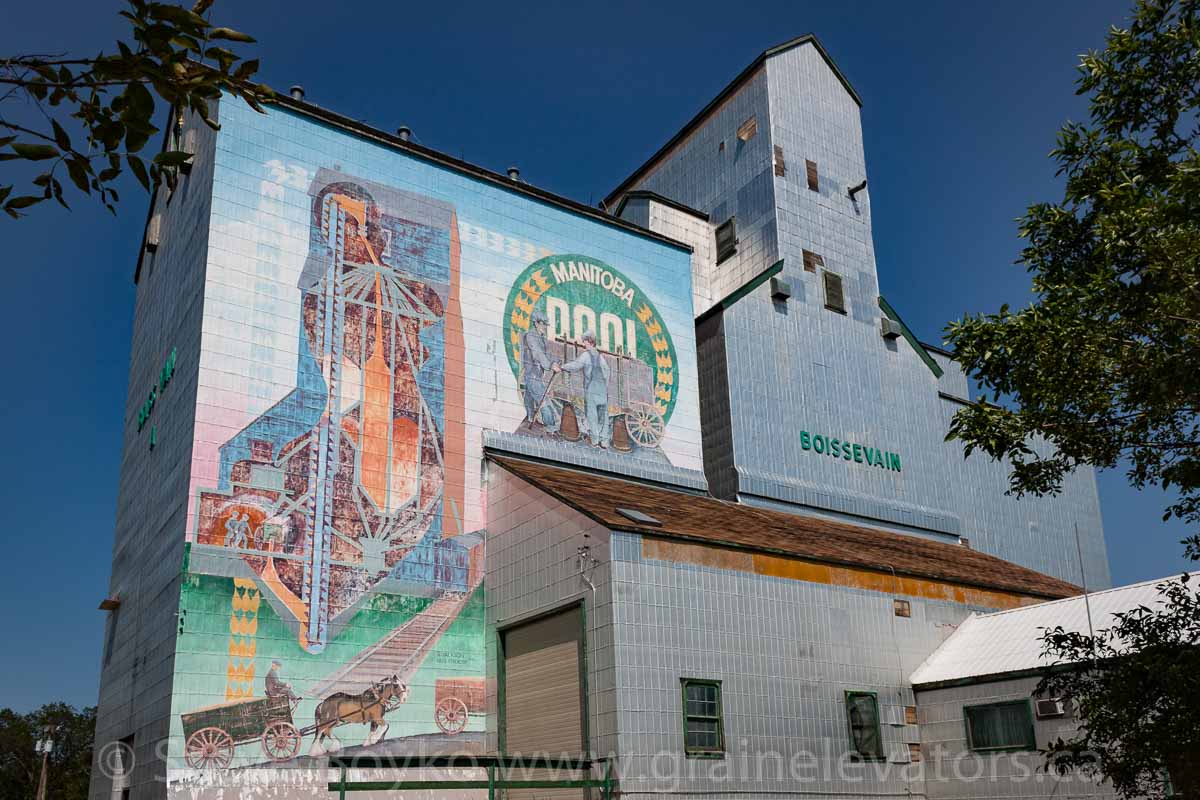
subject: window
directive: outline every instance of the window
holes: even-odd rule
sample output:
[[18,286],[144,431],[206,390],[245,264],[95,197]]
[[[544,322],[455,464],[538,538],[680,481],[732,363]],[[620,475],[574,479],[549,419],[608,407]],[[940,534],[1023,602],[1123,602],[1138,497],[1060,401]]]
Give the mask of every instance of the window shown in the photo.
[[910,601],[902,599],[894,599],[894,610],[895,616],[902,617],[911,617],[912,614]]
[[825,307],[830,310],[844,314],[846,313],[843,285],[841,276],[825,270],[823,274],[825,297]]
[[819,179],[818,175],[817,164],[809,159],[805,161],[806,168],[807,184],[809,189],[813,191],[819,191]]
[[964,712],[968,746],[972,750],[1036,750],[1032,715],[1029,702],[1025,699],[1000,703],[965,707]]
[[783,148],[776,144],[773,149],[774,153],[774,175],[782,177],[786,176],[786,165]]
[[802,250],[803,266],[804,270],[810,272],[815,273],[818,267],[824,267],[823,257],[817,253],[804,249],[806,250]]
[[757,123],[755,117],[751,117],[744,122],[737,130],[736,137],[743,142],[747,142],[755,136],[757,132]]
[[860,758],[867,760],[881,760],[884,756],[877,700],[875,693],[865,692],[845,692],[851,746]]
[[736,253],[738,241],[736,234],[736,217],[730,217],[727,221],[718,226],[715,231],[716,245],[716,263],[719,264]]
[[681,679],[684,722],[685,754],[689,757],[724,757],[724,748],[720,685],[719,681],[691,679]]

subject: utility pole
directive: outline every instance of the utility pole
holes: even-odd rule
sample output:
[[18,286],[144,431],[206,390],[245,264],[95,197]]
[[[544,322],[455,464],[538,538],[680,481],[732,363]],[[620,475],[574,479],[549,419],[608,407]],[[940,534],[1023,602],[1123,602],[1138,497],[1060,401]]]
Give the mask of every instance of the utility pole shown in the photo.
[[37,791],[37,800],[46,800],[48,761],[49,756],[53,750],[54,745],[53,736],[57,727],[52,725],[46,725],[43,730],[44,738],[39,740],[35,746],[35,752],[40,753],[42,757],[41,773]]

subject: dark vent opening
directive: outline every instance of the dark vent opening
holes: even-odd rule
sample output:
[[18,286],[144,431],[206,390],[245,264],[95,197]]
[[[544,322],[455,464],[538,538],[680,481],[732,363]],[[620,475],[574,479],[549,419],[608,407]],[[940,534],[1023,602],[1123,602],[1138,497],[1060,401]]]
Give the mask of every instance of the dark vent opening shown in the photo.
[[813,191],[819,191],[819,181],[817,165],[814,161],[806,160],[806,171],[808,188]]
[[784,152],[781,146],[775,144],[774,149],[774,174],[777,176],[782,177],[786,176],[786,164],[784,156]]
[[716,250],[716,263],[719,264],[737,252],[736,218],[732,217],[716,228],[715,234]]

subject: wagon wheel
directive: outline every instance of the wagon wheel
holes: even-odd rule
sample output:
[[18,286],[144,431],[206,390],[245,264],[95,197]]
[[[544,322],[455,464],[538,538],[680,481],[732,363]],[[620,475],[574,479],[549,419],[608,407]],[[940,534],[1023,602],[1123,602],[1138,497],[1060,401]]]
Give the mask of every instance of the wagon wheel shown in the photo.
[[301,740],[301,735],[294,725],[289,722],[280,720],[271,723],[264,730],[261,738],[263,752],[272,760],[278,762],[285,761],[295,756],[299,751]]
[[195,769],[223,769],[228,767],[233,759],[235,746],[232,737],[222,729],[215,727],[206,727],[192,734],[187,740],[185,746],[185,759],[188,765]]
[[655,406],[643,403],[632,403],[626,414],[626,425],[631,438],[639,445],[643,447],[653,447],[657,445],[662,437],[665,425],[662,417]]
[[465,728],[468,717],[468,708],[462,700],[456,697],[449,697],[438,702],[435,709],[435,721],[441,731],[448,735],[454,735],[460,732]]

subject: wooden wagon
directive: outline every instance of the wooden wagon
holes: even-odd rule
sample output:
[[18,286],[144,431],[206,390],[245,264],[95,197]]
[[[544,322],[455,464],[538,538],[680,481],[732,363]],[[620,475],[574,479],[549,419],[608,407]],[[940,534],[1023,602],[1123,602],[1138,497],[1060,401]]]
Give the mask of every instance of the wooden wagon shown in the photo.
[[485,692],[485,679],[481,677],[467,677],[463,678],[438,678],[435,683],[435,721],[441,731],[448,735],[458,734],[465,728],[470,714],[484,713],[486,709]]
[[[600,355],[609,367],[608,389],[608,413],[614,420],[614,431],[622,427],[633,442],[642,447],[656,447],[663,436],[665,424],[655,400],[655,375],[652,367],[640,359],[630,355],[599,350]],[[582,413],[586,393],[583,372],[557,374],[551,388],[553,397],[563,405],[564,410],[570,406],[575,417]],[[566,363],[575,359],[586,348],[573,342],[551,340],[546,342],[546,353],[552,362]],[[621,436],[614,434],[614,440],[619,448]],[[546,381],[552,376],[548,372]]]
[[185,742],[184,758],[187,764],[194,769],[222,769],[229,766],[234,756],[236,746],[255,741],[260,742],[264,754],[273,761],[285,761],[295,756],[299,750],[303,734],[293,723],[291,702],[287,696],[236,700],[206,707],[181,715]]

